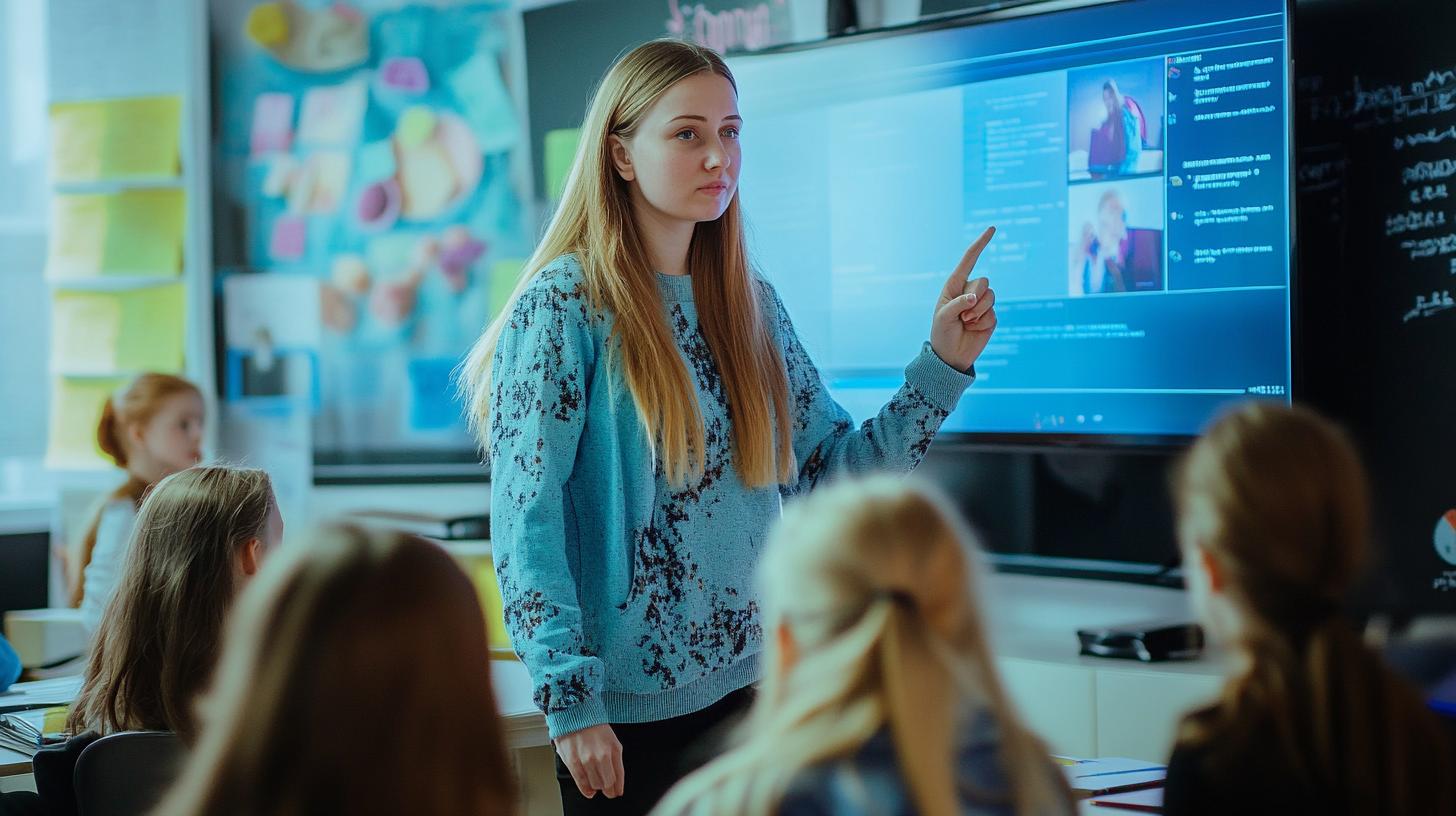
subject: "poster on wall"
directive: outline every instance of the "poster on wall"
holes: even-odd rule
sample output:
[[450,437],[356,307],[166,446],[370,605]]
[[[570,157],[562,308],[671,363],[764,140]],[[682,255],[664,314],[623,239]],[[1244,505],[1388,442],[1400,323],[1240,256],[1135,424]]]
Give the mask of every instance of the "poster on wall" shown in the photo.
[[[316,322],[304,361],[317,368],[306,376],[254,371],[241,364],[223,367],[248,381],[222,383],[224,396],[240,405],[290,406],[311,412],[315,473],[335,467],[472,465],[476,460],[450,374],[512,288],[532,235],[523,194],[524,122],[510,91],[509,2],[296,1],[238,3],[215,0],[213,8],[215,162],[214,249],[220,296],[249,292],[248,309],[220,308],[220,316],[259,314],[271,292],[308,291],[308,298],[282,296],[273,319]],[[257,322],[269,331],[221,331],[227,361],[290,361],[269,347],[285,329]],[[228,285],[233,276],[277,276],[279,286]],[[290,394],[295,382],[308,393]]]

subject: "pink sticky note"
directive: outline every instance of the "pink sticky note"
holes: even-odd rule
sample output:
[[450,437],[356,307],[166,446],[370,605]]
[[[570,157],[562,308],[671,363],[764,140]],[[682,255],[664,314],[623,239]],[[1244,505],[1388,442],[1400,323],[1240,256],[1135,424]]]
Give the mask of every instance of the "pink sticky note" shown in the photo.
[[271,236],[269,252],[273,260],[282,261],[297,260],[303,256],[305,247],[307,230],[305,219],[294,216],[281,216],[275,220]]
[[419,94],[428,91],[429,87],[428,73],[422,61],[416,57],[393,57],[384,61],[380,68],[380,81],[387,88],[408,93]]
[[250,151],[253,157],[272,152],[286,152],[291,148],[292,138],[292,122],[294,107],[294,99],[292,95],[284,93],[262,93],[255,100],[250,141]]

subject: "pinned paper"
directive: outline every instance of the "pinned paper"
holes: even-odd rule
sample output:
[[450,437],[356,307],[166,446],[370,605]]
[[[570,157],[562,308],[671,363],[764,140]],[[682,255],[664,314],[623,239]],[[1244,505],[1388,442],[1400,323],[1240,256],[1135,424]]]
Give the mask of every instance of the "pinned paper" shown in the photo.
[[448,84],[460,103],[465,118],[475,135],[483,152],[487,154],[507,151],[515,147],[519,139],[520,129],[517,114],[495,58],[488,53],[477,53],[449,75]]
[[405,56],[386,59],[382,64],[379,71],[379,80],[382,85],[389,89],[412,94],[422,94],[429,90],[429,76],[424,64],[418,57]]
[[306,92],[303,101],[298,130],[298,140],[303,146],[352,146],[357,140],[367,104],[367,85],[361,80],[354,80],[337,86],[315,87]]
[[580,139],[580,129],[559,129],[546,132],[544,140],[544,157],[543,161],[547,195],[552,202],[561,199]]
[[255,100],[249,150],[254,157],[273,152],[283,153],[291,150],[293,131],[294,96],[286,93],[262,93]]
[[303,255],[306,247],[307,225],[304,219],[298,216],[287,215],[278,217],[274,222],[269,247],[269,256],[276,261],[291,261],[300,259]]
[[[311,154],[305,162],[299,177],[295,179],[289,195],[290,211],[323,215],[332,214],[338,210],[348,185],[350,164],[348,154],[340,151],[320,151]],[[293,205],[295,193],[301,197],[302,207],[296,210]]]
[[185,289],[181,282],[113,292],[61,291],[56,293],[52,316],[52,369],[63,374],[98,375],[152,371],[179,373],[183,366],[185,305]]
[[174,177],[179,174],[181,102],[178,96],[157,96],[101,101],[58,103],[49,108],[52,139],[51,174],[53,181],[64,183],[143,177]]
[[126,383],[128,378],[98,378],[78,379],[58,378],[53,382],[49,412],[48,446],[46,461],[47,467],[85,469],[111,467],[112,463],[100,449],[97,442],[97,429],[105,400]]
[[56,195],[53,206],[47,277],[56,280],[71,280],[113,275],[174,277],[181,273],[185,218],[185,193],[181,188],[131,190],[109,195]]

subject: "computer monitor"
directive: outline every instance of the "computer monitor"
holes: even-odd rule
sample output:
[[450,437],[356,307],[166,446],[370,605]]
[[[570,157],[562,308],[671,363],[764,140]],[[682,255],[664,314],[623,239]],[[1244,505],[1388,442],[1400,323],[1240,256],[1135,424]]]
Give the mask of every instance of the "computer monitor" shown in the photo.
[[777,289],[835,398],[858,420],[873,415],[903,382],[903,368],[927,337],[935,298],[966,245],[990,224],[999,231],[977,268],[994,286],[1000,327],[976,366],[977,379],[941,430],[983,441],[1109,444],[1176,443],[1198,432],[1223,405],[1251,397],[1289,400],[1293,383],[1291,308],[1292,243],[1289,8],[1284,0],[1124,0],[1036,13],[1034,6],[732,58],[744,123],[740,186],[755,264]]

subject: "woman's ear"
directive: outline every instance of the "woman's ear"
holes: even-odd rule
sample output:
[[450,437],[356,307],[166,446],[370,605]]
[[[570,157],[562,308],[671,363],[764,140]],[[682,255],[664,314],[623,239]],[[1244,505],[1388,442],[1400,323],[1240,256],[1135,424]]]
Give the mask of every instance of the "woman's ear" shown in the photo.
[[623,180],[630,182],[635,179],[635,171],[629,151],[625,142],[621,137],[612,133],[608,138],[608,145],[614,167]]
[[254,537],[247,542],[240,551],[240,567],[243,575],[249,577],[255,576],[259,568],[264,544],[260,538]]

